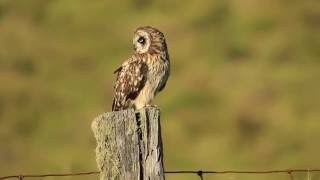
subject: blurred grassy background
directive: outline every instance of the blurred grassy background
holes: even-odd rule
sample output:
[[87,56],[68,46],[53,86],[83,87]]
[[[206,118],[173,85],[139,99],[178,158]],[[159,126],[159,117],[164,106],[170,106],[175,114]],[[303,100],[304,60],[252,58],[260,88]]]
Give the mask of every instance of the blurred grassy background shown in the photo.
[[[95,170],[96,166],[94,153],[95,143],[90,127],[92,119],[103,112],[110,110],[112,100],[113,72],[132,52],[132,35],[135,28],[142,25],[152,25],[159,28],[166,34],[172,66],[172,74],[165,91],[156,98],[156,103],[162,108],[162,125],[165,153],[166,170],[198,169],[217,170],[252,170],[306,167],[320,167],[320,92],[320,1],[312,0],[226,0],[204,1],[136,0],[127,2],[99,0],[0,0],[0,174],[63,172]],[[287,175],[207,175],[205,179],[288,179]],[[199,179],[194,175],[168,175],[166,179]],[[50,179],[96,179],[92,177],[46,178]],[[302,173],[295,175],[301,179],[306,179],[307,175]],[[312,173],[312,179],[320,178],[319,174]]]

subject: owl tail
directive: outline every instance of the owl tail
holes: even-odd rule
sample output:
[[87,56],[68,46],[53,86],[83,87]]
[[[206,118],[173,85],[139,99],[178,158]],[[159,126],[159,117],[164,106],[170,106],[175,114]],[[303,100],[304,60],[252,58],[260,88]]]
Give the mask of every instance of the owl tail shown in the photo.
[[113,100],[112,107],[112,111],[119,111],[123,109],[120,105],[119,107],[119,102],[118,104],[115,98]]
[[112,107],[112,111],[117,111],[116,108],[116,106],[115,99],[113,99]]

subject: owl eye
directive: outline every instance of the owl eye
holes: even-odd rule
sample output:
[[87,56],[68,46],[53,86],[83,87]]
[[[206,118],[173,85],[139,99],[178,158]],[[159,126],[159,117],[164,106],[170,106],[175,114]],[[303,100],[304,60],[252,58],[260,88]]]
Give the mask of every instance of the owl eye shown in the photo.
[[145,42],[145,38],[143,37],[139,37],[139,39],[137,40],[140,44],[144,44]]

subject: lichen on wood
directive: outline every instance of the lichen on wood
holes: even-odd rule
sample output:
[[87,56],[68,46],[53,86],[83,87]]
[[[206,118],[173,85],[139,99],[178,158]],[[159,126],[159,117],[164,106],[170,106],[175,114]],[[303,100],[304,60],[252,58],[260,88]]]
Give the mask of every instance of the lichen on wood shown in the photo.
[[130,179],[135,180],[164,180],[163,153],[160,122],[160,109],[150,107],[135,111],[131,109],[120,111],[105,113],[96,118],[95,119],[92,124],[92,129],[97,140],[96,155],[97,164],[100,171],[100,180],[111,180],[115,179],[124,180]]

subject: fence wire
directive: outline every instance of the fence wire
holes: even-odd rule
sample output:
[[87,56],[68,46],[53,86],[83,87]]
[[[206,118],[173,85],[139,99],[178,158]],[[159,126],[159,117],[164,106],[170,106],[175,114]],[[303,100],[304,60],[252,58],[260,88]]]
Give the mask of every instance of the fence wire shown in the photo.
[[[316,172],[320,172],[320,169],[288,169],[286,170],[271,170],[251,171],[239,171],[235,170],[215,171],[194,170],[169,171],[165,171],[165,174],[194,174],[198,176],[199,176],[200,180],[204,180],[203,174],[207,174],[277,174],[275,173],[282,174],[287,174],[290,179],[290,180],[294,180],[294,173],[305,172],[305,173]],[[61,173],[41,174],[25,174],[6,176],[0,177],[0,180],[10,179],[14,178],[16,179],[23,180],[29,178],[37,178],[54,177],[58,177],[77,176],[81,176],[96,175],[101,173],[98,171],[92,171],[90,172],[69,173]]]

